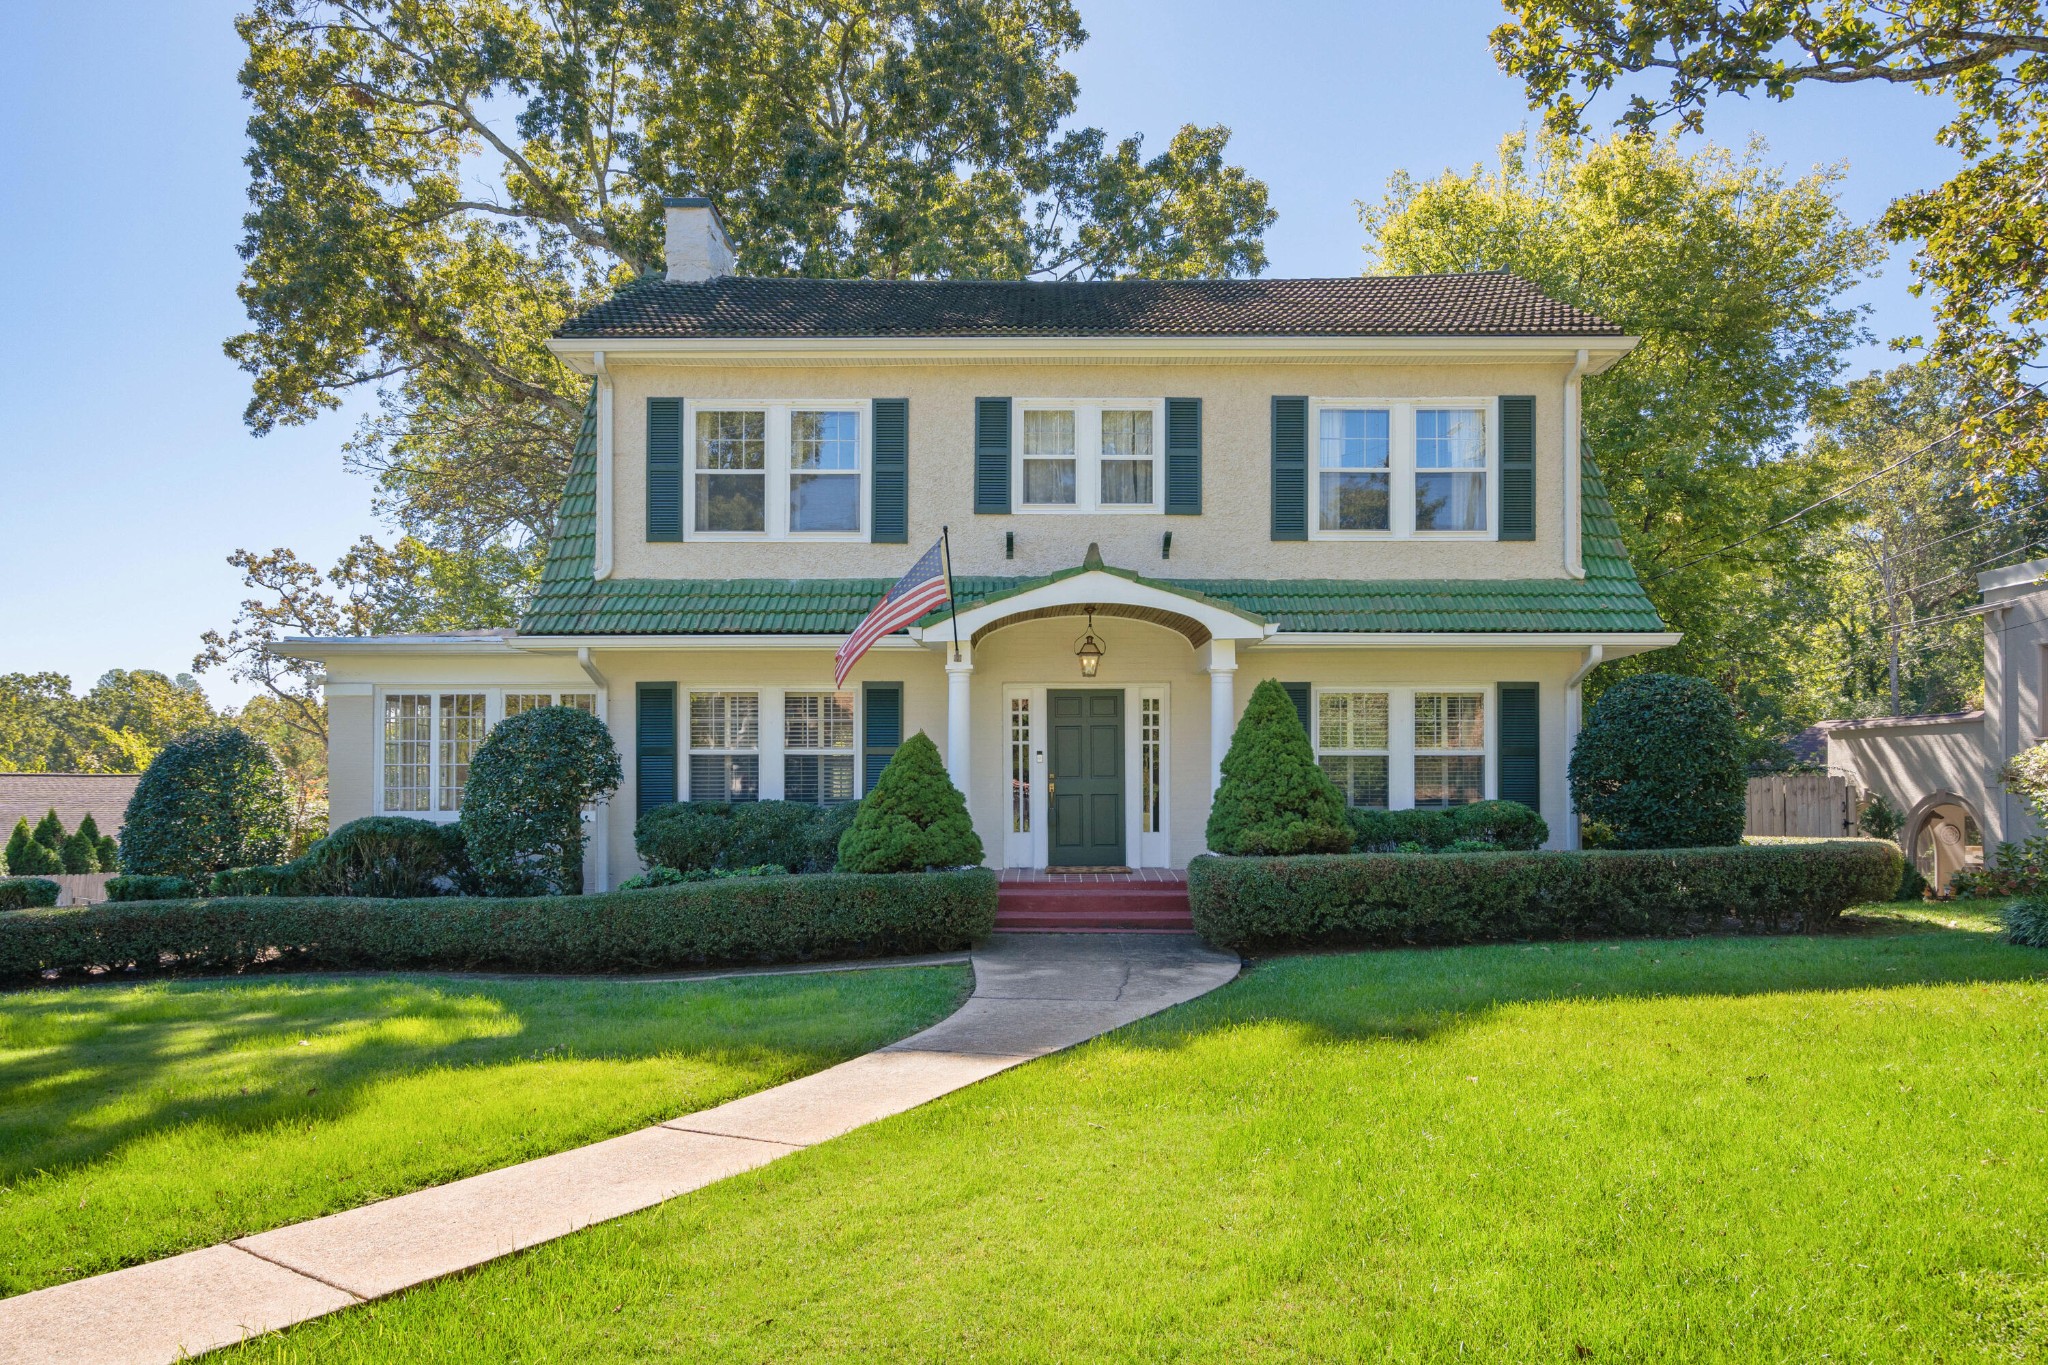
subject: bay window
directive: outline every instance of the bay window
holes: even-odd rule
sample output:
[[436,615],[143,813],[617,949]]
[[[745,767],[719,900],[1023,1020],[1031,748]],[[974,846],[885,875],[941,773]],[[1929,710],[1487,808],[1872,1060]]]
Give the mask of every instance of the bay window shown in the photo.
[[1311,499],[1311,538],[1323,539],[1364,538],[1492,538],[1495,533],[1494,500],[1497,495],[1497,438],[1482,400],[1356,400],[1314,399],[1314,486]]
[[711,401],[690,404],[689,477],[685,483],[689,522],[697,539],[859,538],[865,530],[867,493],[867,433],[857,403],[778,401],[752,403]]
[[1019,512],[1154,512],[1160,510],[1159,441],[1163,426],[1163,402],[1141,400],[1026,400],[1018,401],[1015,433],[1017,506]]

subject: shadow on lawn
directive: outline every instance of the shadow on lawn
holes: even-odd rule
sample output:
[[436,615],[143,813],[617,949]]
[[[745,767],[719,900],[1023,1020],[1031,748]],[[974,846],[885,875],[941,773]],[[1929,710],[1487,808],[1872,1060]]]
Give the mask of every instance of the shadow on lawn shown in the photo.
[[1831,933],[1796,936],[1739,936],[1359,950],[1256,958],[1241,979],[1208,996],[1117,1033],[1118,1042],[1140,1048],[1178,1048],[1217,1030],[1248,1024],[1289,1023],[1320,1041],[1423,1041],[1477,1025],[1499,1008],[1520,1004],[1746,996],[2000,982],[2048,982],[2048,952],[2008,945],[1981,912],[1924,912],[1856,916]]
[[[630,1002],[619,994],[579,1011],[568,999],[549,1005],[535,996],[548,983],[315,982],[276,980],[224,986],[217,982],[13,995],[0,1006],[0,1185],[100,1160],[129,1141],[180,1125],[203,1122],[227,1134],[340,1119],[356,1107],[370,1087],[425,1070],[556,1060],[626,1060],[666,1055],[734,1066],[773,1064],[815,1066],[839,1059],[844,1050],[781,1039],[746,1041],[744,1020],[689,1020],[617,1008]],[[707,1045],[679,1045],[678,1035],[692,1030],[717,1040]]]

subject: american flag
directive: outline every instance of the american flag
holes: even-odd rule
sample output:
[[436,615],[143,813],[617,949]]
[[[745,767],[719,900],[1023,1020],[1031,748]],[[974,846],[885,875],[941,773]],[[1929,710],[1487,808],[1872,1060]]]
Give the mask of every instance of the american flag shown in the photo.
[[920,618],[950,600],[942,537],[913,567],[888,590],[840,648],[835,657],[835,688],[843,687],[847,675],[876,640]]

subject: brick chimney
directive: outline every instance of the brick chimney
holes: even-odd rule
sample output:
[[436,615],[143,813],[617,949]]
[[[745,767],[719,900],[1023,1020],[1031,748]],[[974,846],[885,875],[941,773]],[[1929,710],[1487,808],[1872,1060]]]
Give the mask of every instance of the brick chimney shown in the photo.
[[707,197],[664,197],[666,278],[671,281],[697,282],[734,274],[735,257],[732,245],[716,208]]

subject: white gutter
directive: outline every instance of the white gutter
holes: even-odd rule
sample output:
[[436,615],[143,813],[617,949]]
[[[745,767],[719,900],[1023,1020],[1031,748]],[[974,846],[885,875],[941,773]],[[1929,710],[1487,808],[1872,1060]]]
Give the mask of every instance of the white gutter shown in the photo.
[[602,349],[591,352],[590,357],[597,383],[597,433],[595,515],[595,540],[593,560],[593,577],[597,580],[609,579],[613,570],[613,533],[614,465],[613,414],[614,386],[607,364],[606,352]]
[[1571,577],[1582,579],[1586,576],[1582,546],[1582,512],[1581,497],[1582,469],[1581,434],[1582,380],[1589,368],[1589,349],[1582,348],[1577,351],[1574,364],[1564,383],[1564,568]]
[[[1565,710],[1564,721],[1565,751],[1568,762],[1581,728],[1583,710],[1581,688],[1584,680],[1606,657],[1603,645],[1596,643],[1588,646],[1580,664],[1568,680],[1565,689]],[[1576,807],[1571,803],[1567,787],[1565,848],[1575,849],[1581,846],[1580,824]]]
[[579,647],[576,652],[577,664],[596,687],[608,691],[608,681],[593,663],[590,647]]

